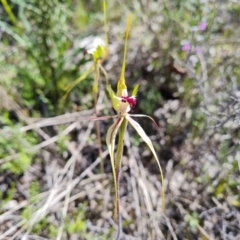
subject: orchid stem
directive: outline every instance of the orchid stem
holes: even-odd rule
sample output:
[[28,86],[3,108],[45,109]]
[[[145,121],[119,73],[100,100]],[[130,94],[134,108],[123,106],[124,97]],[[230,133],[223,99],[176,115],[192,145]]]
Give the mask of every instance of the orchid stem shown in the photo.
[[109,83],[108,79],[108,75],[104,68],[100,63],[99,66],[99,67],[103,74],[104,74],[106,83],[106,87],[107,86],[109,85],[108,81]]
[[7,0],[1,0],[3,6],[10,20],[15,27],[18,27],[18,23],[15,16],[14,15],[11,9],[11,8],[8,3]]
[[[96,121],[96,128],[98,143],[98,149],[99,157],[101,161],[100,162],[100,168],[102,175],[104,172],[104,162],[102,156],[102,147],[101,140],[100,125],[99,121]],[[94,108],[95,116],[98,117],[98,113],[96,105],[97,101],[97,95],[95,92],[94,97]]]
[[120,186],[121,170],[121,161],[123,153],[124,141],[124,134],[126,130],[128,121],[124,117],[124,119],[119,129],[118,148],[117,147],[116,159],[116,163],[115,167],[116,177],[117,186],[115,198],[115,214],[114,212],[115,219],[118,219],[117,223],[118,225],[118,229],[116,239],[117,240],[121,239],[122,225],[120,210],[119,211],[120,207],[119,190]]
[[[94,105],[94,112],[96,117],[98,117],[97,102],[98,92],[99,76],[100,78],[99,68],[99,64],[97,63],[95,63],[94,71],[95,71],[93,87],[93,91]],[[104,172],[104,164],[102,156],[102,150],[101,137],[100,128],[100,124],[97,120],[95,125],[96,129],[98,144],[98,149],[99,157],[101,161],[100,162],[100,168],[102,175]]]

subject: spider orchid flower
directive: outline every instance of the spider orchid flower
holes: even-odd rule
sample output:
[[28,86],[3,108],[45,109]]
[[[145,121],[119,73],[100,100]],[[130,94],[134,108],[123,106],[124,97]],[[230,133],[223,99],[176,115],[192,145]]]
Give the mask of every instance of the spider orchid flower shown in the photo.
[[[160,172],[161,176],[162,188],[162,209],[164,212],[164,187],[163,189],[164,181],[163,174],[159,160],[152,143],[150,139],[145,132],[138,122],[137,122],[131,117],[148,117],[155,123],[151,117],[144,115],[135,115],[130,113],[134,108],[136,104],[137,99],[138,85],[134,87],[132,94],[129,97],[128,93],[124,75],[125,75],[125,69],[127,46],[127,41],[129,33],[132,16],[130,15],[126,29],[123,61],[121,74],[117,86],[117,94],[115,94],[110,85],[108,88],[108,90],[112,103],[113,107],[117,113],[117,118],[115,122],[111,125],[107,132],[106,141],[110,156],[113,173],[114,182],[115,190],[115,198],[114,219],[116,220],[118,216],[119,230],[121,219],[119,209],[119,188],[121,165],[121,160],[123,152],[124,140],[124,134],[126,129],[129,122],[150,149],[157,162]],[[118,133],[118,145],[116,155],[114,151],[115,147],[115,141]]]

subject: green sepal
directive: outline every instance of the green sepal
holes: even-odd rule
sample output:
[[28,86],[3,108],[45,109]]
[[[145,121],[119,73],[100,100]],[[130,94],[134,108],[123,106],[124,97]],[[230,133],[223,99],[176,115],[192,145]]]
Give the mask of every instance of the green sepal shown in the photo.
[[107,89],[109,93],[112,103],[114,109],[118,112],[120,107],[120,103],[121,101],[119,97],[117,97],[111,87],[111,85],[108,85]]
[[139,84],[137,84],[134,88],[132,92],[132,95],[131,96],[133,97],[137,95],[139,88]]

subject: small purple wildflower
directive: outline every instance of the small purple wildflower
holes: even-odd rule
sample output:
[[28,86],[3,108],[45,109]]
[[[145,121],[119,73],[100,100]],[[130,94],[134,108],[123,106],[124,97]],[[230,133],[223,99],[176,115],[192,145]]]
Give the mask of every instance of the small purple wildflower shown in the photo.
[[205,31],[207,27],[207,22],[206,21],[202,21],[199,25],[200,26],[198,26],[200,31]]
[[200,46],[196,46],[196,52],[197,54],[201,54],[202,52],[202,47]]
[[182,46],[182,51],[187,52],[189,52],[191,49],[191,45],[188,43],[184,44]]

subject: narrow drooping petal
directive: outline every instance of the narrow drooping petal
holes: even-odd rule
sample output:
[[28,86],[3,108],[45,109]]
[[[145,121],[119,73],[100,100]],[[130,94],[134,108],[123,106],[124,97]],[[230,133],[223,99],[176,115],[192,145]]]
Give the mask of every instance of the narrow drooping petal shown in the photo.
[[143,114],[129,114],[129,116],[134,117],[139,117],[143,118],[141,117],[149,118],[153,123],[156,128],[159,128],[157,124],[153,118],[147,115]]
[[150,139],[146,134],[142,127],[134,120],[128,115],[125,116],[125,117],[137,132],[139,135],[145,142],[149,147],[157,162],[160,172],[161,176],[162,188],[162,209],[164,212],[164,201],[165,197],[164,192],[164,179],[162,169],[158,158],[152,143]]
[[112,168],[114,180],[115,192],[115,205],[114,216],[118,215],[117,214],[116,201],[118,197],[118,189],[116,176],[115,167],[115,163],[114,152],[116,136],[118,132],[120,126],[121,126],[123,119],[123,117],[119,117],[116,122],[109,128],[107,132],[106,141],[110,156]]

